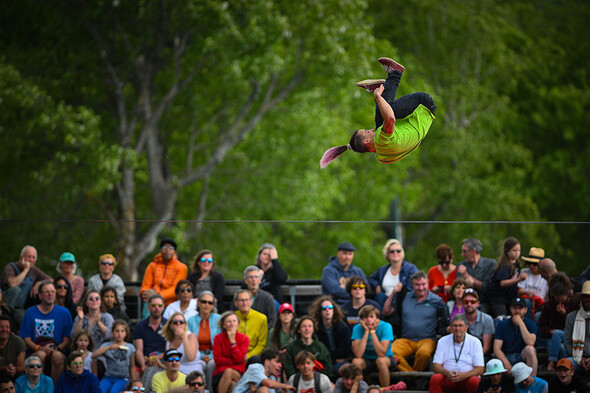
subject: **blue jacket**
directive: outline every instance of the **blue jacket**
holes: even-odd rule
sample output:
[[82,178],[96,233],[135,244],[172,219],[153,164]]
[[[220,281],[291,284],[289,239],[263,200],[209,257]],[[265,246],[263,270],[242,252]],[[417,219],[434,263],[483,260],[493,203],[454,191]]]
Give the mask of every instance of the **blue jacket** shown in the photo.
[[81,392],[86,393],[101,393],[101,390],[98,378],[87,370],[84,370],[82,374],[78,377],[74,375],[71,371],[68,370],[60,376],[55,388],[55,393],[77,393]]
[[332,256],[328,265],[323,270],[321,281],[322,288],[322,292],[327,295],[331,295],[338,304],[341,305],[347,300],[351,298],[349,293],[345,289],[340,286],[340,279],[342,278],[346,279],[354,275],[361,276],[366,282],[366,276],[362,270],[351,263],[346,271],[339,265],[337,256]]
[[[399,275],[399,279],[403,286],[410,290],[413,290],[411,279],[412,275],[418,271],[418,268],[413,264],[409,262],[404,260],[401,267]],[[381,285],[384,277],[391,265],[387,264],[380,268],[369,277],[369,283],[374,289]]]
[[[222,315],[212,312],[208,318],[210,334],[211,344],[213,344],[214,337],[222,332],[218,325],[218,321],[219,321]],[[199,315],[195,315],[190,318],[187,322],[187,326],[189,331],[195,334],[196,337],[198,338],[200,328],[200,324],[203,318]],[[214,359],[212,350],[211,352],[200,351],[201,358],[205,356],[205,355],[209,355],[211,359]]]

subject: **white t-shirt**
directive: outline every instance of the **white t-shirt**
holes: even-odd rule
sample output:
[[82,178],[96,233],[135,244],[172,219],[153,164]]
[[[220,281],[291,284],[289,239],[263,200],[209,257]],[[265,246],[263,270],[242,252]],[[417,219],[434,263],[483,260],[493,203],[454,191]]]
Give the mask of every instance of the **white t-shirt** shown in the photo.
[[[305,381],[302,376],[300,377],[298,386],[295,386],[296,390],[296,393],[333,393],[332,388],[330,380],[326,375],[320,373],[320,386],[321,392],[315,392],[315,382],[313,378],[309,381]],[[293,385],[295,377],[295,374],[288,379],[288,385]]]
[[389,268],[383,278],[381,285],[383,292],[388,296],[390,295],[397,284],[400,283],[399,276],[399,274],[395,275],[395,276],[391,274],[391,268]]
[[433,358],[433,363],[440,364],[446,369],[452,372],[453,371],[467,372],[478,366],[484,367],[484,361],[482,345],[479,339],[467,333],[466,332],[464,342],[460,344],[454,343],[454,338],[452,334],[446,335],[439,339],[436,351]]
[[548,283],[540,274],[534,275],[529,268],[527,268],[522,270],[522,273],[527,273],[527,279],[518,283],[518,287],[524,288],[528,292],[530,291],[544,299],[546,297],[548,289]]

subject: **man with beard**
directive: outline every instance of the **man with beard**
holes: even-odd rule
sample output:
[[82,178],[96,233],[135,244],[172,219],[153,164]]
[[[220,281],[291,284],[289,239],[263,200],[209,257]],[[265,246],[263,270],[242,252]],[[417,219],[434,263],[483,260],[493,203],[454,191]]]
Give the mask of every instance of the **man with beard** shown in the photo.
[[493,337],[495,333],[495,328],[493,320],[491,316],[483,312],[478,310],[479,302],[479,297],[477,292],[474,288],[469,288],[464,291],[462,298],[464,307],[464,314],[466,318],[468,326],[468,332],[479,339],[482,343],[484,356],[490,354],[493,344]]

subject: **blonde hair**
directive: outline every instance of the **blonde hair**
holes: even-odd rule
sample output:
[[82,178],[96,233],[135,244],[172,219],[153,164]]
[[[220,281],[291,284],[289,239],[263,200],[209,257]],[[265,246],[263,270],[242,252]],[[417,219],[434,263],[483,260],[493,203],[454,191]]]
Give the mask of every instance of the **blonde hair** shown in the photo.
[[180,312],[176,312],[172,314],[163,327],[161,331],[161,335],[168,341],[172,341],[174,338],[174,333],[171,327],[172,322],[176,316],[181,316],[185,322],[184,326],[185,332],[188,330],[187,323],[185,316]]
[[401,248],[401,260],[405,259],[405,252],[403,246],[399,240],[395,239],[391,239],[387,240],[383,249],[383,254],[386,261],[389,253],[389,247],[394,244],[399,245]]
[[115,257],[111,254],[104,254],[99,257],[98,263],[99,267],[103,258],[111,258],[113,260],[114,264],[113,266],[115,267],[117,266],[117,262]]

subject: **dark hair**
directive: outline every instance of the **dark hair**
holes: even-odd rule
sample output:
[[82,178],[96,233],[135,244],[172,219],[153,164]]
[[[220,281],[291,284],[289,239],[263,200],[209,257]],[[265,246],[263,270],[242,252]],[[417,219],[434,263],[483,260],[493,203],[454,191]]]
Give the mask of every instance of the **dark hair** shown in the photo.
[[105,286],[100,290],[101,302],[104,296],[107,292],[113,292],[115,296],[114,295],[115,301],[115,305],[120,305],[118,299],[117,293],[114,287],[110,286]]
[[135,380],[130,380],[127,385],[126,385],[124,390],[126,391],[130,391],[132,389],[132,385],[135,383],[139,382],[140,383],[142,382],[141,379],[133,379]]
[[351,363],[347,363],[341,367],[338,371],[339,376],[343,378],[351,378],[362,375],[362,371],[355,365]]
[[558,296],[568,295],[573,288],[573,286],[570,280],[565,273],[554,273],[551,277],[548,282],[549,291],[549,295],[551,298],[555,298]]
[[378,308],[373,305],[368,304],[370,305],[366,305],[361,308],[358,314],[359,318],[362,319],[369,317],[371,314],[375,314],[378,320],[380,316],[380,312]]
[[317,298],[313,301],[308,310],[308,314],[315,320],[317,324],[322,324],[321,310],[321,306],[324,301],[328,301],[334,306],[333,323],[336,324],[343,320],[344,320],[344,314],[338,305],[334,301],[330,296],[325,295]]
[[211,265],[211,272],[215,271],[215,255],[213,255],[213,251],[209,250],[205,248],[205,249],[199,251],[195,258],[193,262],[193,272],[199,275],[200,278],[201,274],[201,265],[199,265],[199,261],[200,261],[202,256],[210,253],[213,258],[213,262]]
[[360,276],[356,275],[354,275],[349,277],[346,281],[345,288],[346,292],[351,293],[352,289],[352,286],[356,284],[361,283],[365,285],[365,289],[368,289],[367,286],[368,285],[365,279]]
[[462,278],[457,278],[453,283],[451,286],[450,295],[450,300],[456,301],[454,293],[455,288],[460,285],[462,285],[466,288],[465,289],[469,288],[468,284],[466,280]]
[[66,367],[70,365],[70,363],[76,359],[78,357],[82,357],[80,358],[84,359],[83,355],[78,352],[71,352],[65,359],[65,365]]
[[261,363],[264,364],[266,360],[271,360],[276,358],[279,357],[279,353],[277,350],[270,348],[265,348],[260,355]]
[[177,244],[174,240],[167,238],[163,239],[162,239],[160,243],[160,247],[161,249],[164,245],[168,244],[172,246],[173,246],[174,250],[177,250]]
[[126,321],[121,319],[117,319],[116,321],[115,319],[112,325],[111,331],[114,332],[115,328],[119,326],[123,326],[125,328],[126,334],[126,335],[124,339],[125,342],[131,342],[132,339],[129,325]]
[[72,342],[72,349],[74,350],[78,350],[78,348],[76,342],[79,337],[83,335],[87,336],[89,340],[88,346],[86,350],[91,351],[94,349],[94,341],[90,331],[89,331],[85,329],[81,329],[74,337],[73,341]]
[[325,151],[320,161],[320,166],[323,170],[330,162],[336,159],[350,148],[351,150],[359,153],[363,153],[369,151],[367,147],[363,142],[362,137],[358,133],[359,129],[352,134],[348,145],[335,146]]
[[316,330],[317,331],[316,323],[312,317],[308,315],[304,315],[306,316],[302,316],[298,321],[295,328],[296,335],[300,338],[301,338],[301,335],[299,331],[303,322],[307,320],[311,321],[314,329],[314,335]]
[[194,285],[191,281],[184,279],[178,282],[176,286],[175,291],[176,296],[178,296],[180,292],[180,290],[183,285],[188,285],[192,290],[193,295],[195,291],[195,287]]
[[441,244],[436,248],[435,253],[436,255],[438,260],[445,260],[448,258],[451,262],[453,259],[453,252],[451,248],[447,245],[445,244]]
[[95,289],[89,289],[84,295],[81,299],[79,304],[83,309],[83,313],[86,315],[88,312],[88,306],[86,305],[88,298],[91,293],[96,293],[99,297],[101,302],[100,307],[100,309],[101,313],[105,313],[106,311],[104,304],[102,302],[102,297],[100,291]]
[[509,237],[504,240],[502,247],[502,252],[497,264],[495,271],[499,271],[503,266],[510,266],[510,276],[512,276],[516,270],[520,271],[520,264],[518,258],[514,264],[509,261],[508,256],[508,252],[514,247],[521,243],[514,237]]
[[310,360],[315,363],[316,358],[311,352],[304,350],[302,350],[298,353],[297,353],[294,359],[295,365],[299,365],[304,363],[305,361]]
[[14,382],[10,379],[7,377],[1,377],[0,380],[0,385],[6,384],[9,383],[13,383],[14,386]]
[[[279,350],[282,349],[281,346],[280,338],[282,330],[282,322],[279,317],[279,320],[275,323],[269,343],[271,348]],[[296,319],[294,313],[290,323],[289,330],[290,337],[294,337],[296,332],[295,328],[296,324]]]

